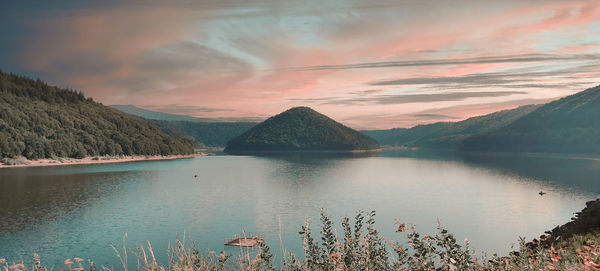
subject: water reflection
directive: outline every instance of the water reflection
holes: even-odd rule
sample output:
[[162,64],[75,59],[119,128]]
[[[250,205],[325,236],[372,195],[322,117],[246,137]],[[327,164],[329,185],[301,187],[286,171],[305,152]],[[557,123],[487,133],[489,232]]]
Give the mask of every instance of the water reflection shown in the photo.
[[556,156],[503,154],[485,154],[463,153],[448,151],[426,151],[383,151],[381,155],[385,157],[402,157],[426,160],[449,161],[463,163],[468,166],[490,170],[499,174],[515,177],[528,179],[550,183],[569,189],[573,189],[585,192],[591,194],[600,194],[600,159],[573,158]]
[[[61,263],[66,256],[92,257],[100,264],[119,265],[109,245],[118,245],[124,233],[128,233],[128,247],[151,240],[160,260],[166,260],[165,251],[177,233],[191,235],[200,249],[224,250],[223,239],[243,231],[262,233],[277,255],[280,230],[286,250],[296,252],[302,251],[297,229],[310,216],[317,226],[319,208],[326,207],[338,223],[341,216],[354,216],[356,210],[378,210],[377,226],[384,237],[396,238],[394,219],[399,218],[406,222],[414,222],[422,232],[433,232],[438,218],[460,239],[468,237],[477,250],[504,253],[518,236],[534,237],[546,230],[566,221],[598,190],[598,165],[590,161],[500,157],[473,157],[444,154],[433,155],[420,152],[383,152],[369,155],[310,154],[251,156],[214,156],[185,160],[105,165],[0,170],[0,258],[18,259],[38,252],[48,263]],[[542,197],[537,194],[540,188],[552,192]]]
[[587,192],[596,194],[600,194],[600,161],[587,159],[575,159],[555,157],[537,157],[515,156],[469,155],[463,155],[464,161],[470,165],[484,167],[496,170],[500,172],[537,180],[541,180],[553,183],[563,187]]
[[92,173],[61,175],[44,175],[39,173],[48,172],[48,170],[32,169],[7,169],[0,171],[0,225],[0,235],[7,233],[34,227],[67,214],[73,211],[90,205],[95,200],[114,192],[114,189],[132,174],[127,172],[114,172],[109,174],[96,172]]

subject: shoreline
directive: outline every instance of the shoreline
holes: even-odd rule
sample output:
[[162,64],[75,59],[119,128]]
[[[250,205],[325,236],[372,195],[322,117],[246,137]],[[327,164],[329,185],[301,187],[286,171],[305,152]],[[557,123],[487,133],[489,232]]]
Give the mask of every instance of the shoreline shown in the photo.
[[374,153],[378,153],[382,151],[382,147],[377,149],[368,149],[346,150],[238,150],[234,151],[228,150],[230,151],[223,150],[224,153],[228,155],[251,155],[255,154],[259,155],[266,154],[353,154]]
[[396,151],[430,153],[450,153],[458,155],[474,155],[494,157],[518,157],[541,158],[570,159],[600,161],[600,155],[592,154],[563,153],[526,152],[496,152],[474,151],[458,150],[460,149],[441,148],[437,149],[433,148],[409,147],[405,146],[382,146],[383,151]]
[[87,157],[79,159],[75,158],[47,159],[27,160],[27,163],[12,165],[0,164],[0,169],[5,168],[13,168],[36,167],[58,166],[81,165],[106,164],[113,163],[139,162],[146,161],[158,161],[165,160],[188,159],[207,155],[203,153],[194,153],[196,154],[182,155],[173,155],[163,156],[159,155],[155,156],[139,155],[130,156],[112,157],[103,156],[93,157]]

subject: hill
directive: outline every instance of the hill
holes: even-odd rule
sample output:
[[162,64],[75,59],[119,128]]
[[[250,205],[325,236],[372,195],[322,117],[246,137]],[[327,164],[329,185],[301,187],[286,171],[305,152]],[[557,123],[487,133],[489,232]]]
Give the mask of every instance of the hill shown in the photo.
[[361,131],[365,134],[374,138],[382,145],[431,148],[440,149],[456,149],[461,148],[464,140],[473,136],[495,130],[505,126],[530,113],[539,107],[539,105],[528,105],[509,110],[505,110],[482,116],[473,117],[463,121],[455,122],[441,122],[425,125],[420,125],[409,129],[403,128],[384,130]]
[[464,143],[464,150],[502,152],[531,152],[554,153],[587,154],[600,154],[600,85],[544,105],[527,115],[502,128],[466,139]]
[[188,141],[162,132],[158,127],[147,121],[112,109],[85,97],[82,93],[50,86],[42,81],[0,72],[0,158],[22,156],[31,159],[65,157],[80,158],[99,155],[164,155],[193,153],[193,145]]
[[141,117],[147,119],[155,120],[174,121],[202,122],[211,121],[211,119],[200,118],[192,117],[184,115],[171,114],[154,111],[148,110],[138,107],[131,105],[109,105],[109,107],[113,108],[128,114]]
[[269,151],[345,151],[378,149],[380,147],[375,140],[337,122],[330,118],[307,107],[295,107],[268,119],[228,142],[225,152],[230,153],[235,153]]
[[190,140],[196,147],[225,147],[228,141],[240,135],[257,124],[252,122],[212,122],[204,123],[200,122],[178,121],[152,120],[162,131],[168,134],[172,134]]
[[256,122],[234,121],[227,121],[230,119],[221,119],[199,118],[182,115],[169,114],[155,111],[148,110],[131,105],[111,105],[111,107],[128,114],[141,117],[150,120],[164,132],[168,134],[172,134],[191,141],[195,147],[203,148],[204,147],[225,147],[228,141],[240,135],[257,124]]

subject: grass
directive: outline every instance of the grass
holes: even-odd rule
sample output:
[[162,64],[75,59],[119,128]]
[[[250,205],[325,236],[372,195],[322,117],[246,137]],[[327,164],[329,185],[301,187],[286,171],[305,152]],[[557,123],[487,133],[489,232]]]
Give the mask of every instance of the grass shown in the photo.
[[[595,231],[583,234],[576,234],[547,246],[540,246],[533,248],[522,239],[519,243],[519,249],[507,256],[501,257],[495,255],[490,258],[477,257],[470,248],[467,240],[460,242],[444,228],[439,226],[436,235],[420,235],[413,225],[398,222],[398,233],[407,236],[405,243],[391,242],[381,237],[375,226],[375,212],[366,213],[360,212],[352,219],[344,217],[341,222],[343,234],[339,236],[333,228],[333,220],[323,211],[320,220],[320,231],[317,238],[308,220],[299,232],[303,245],[303,256],[284,252],[277,262],[268,245],[261,243],[253,249],[243,250],[236,256],[221,252],[210,251],[201,254],[190,239],[187,243],[178,239],[168,250],[169,260],[165,263],[160,263],[156,260],[155,253],[150,243],[132,248],[126,248],[124,238],[122,250],[113,247],[117,256],[121,261],[123,270],[128,270],[128,256],[133,254],[138,270],[148,271],[221,270],[287,270],[291,271],[310,270],[479,270],[491,271],[498,270],[600,270],[600,232]],[[99,268],[90,260],[75,258],[65,260],[64,265],[55,269],[63,271],[79,271],[114,270],[103,266]],[[35,253],[34,262],[31,266],[21,263],[10,263],[0,258],[0,271],[44,271],[53,270],[42,265],[40,257]]]

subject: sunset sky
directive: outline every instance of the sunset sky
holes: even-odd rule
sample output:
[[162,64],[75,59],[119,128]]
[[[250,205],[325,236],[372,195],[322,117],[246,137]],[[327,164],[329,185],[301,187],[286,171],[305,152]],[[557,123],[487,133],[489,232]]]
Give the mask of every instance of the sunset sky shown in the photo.
[[306,105],[356,129],[406,127],[438,121],[455,121],[521,105],[546,102],[599,84],[600,66],[600,1],[421,1],[413,0],[377,1],[284,1],[278,0],[240,1],[45,1],[7,1],[0,10],[0,69],[39,78],[56,85],[78,89],[103,104],[131,104],[150,110],[201,117],[221,117],[247,119],[263,119],[293,106]]

